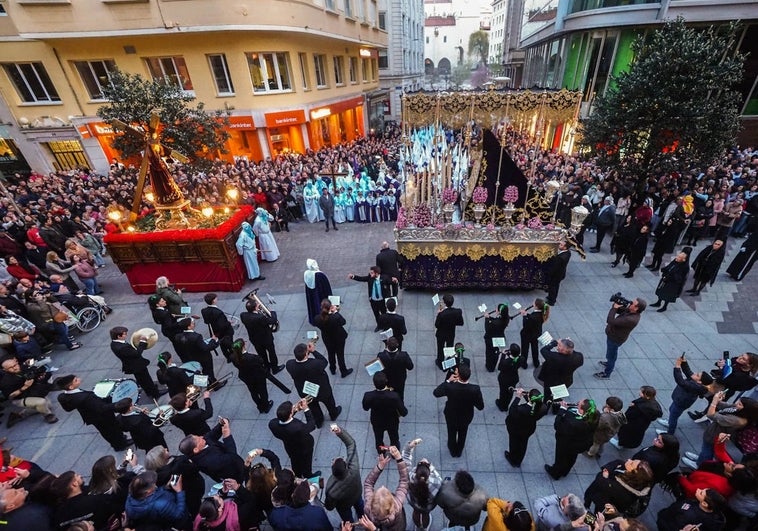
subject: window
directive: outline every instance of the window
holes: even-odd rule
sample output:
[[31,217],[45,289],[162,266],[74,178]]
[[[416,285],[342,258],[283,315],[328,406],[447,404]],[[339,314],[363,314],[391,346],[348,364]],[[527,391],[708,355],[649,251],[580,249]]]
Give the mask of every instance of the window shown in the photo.
[[344,58],[341,56],[334,56],[333,59],[334,74],[335,84],[339,86],[344,86]]
[[326,56],[322,54],[314,54],[314,64],[316,79],[316,84],[317,88],[326,88],[328,85],[327,79],[326,62]]
[[349,76],[351,84],[356,84],[358,81],[358,57],[349,57]]
[[114,60],[99,60],[97,61],[78,61],[74,62],[75,67],[79,74],[83,82],[91,100],[104,100],[103,87],[110,83],[110,75],[116,68]]
[[384,69],[388,68],[388,55],[387,50],[379,50],[378,55],[378,65],[380,69]]
[[367,83],[369,80],[369,60],[368,58],[364,58],[363,60],[362,58],[362,79],[363,83]]
[[365,17],[365,0],[356,0],[356,12],[357,18],[362,21]]
[[346,17],[352,17],[353,15],[352,10],[352,6],[351,4],[352,0],[344,0],[344,13]]
[[150,73],[154,80],[162,79],[170,84],[178,87],[185,91],[192,91],[193,88],[185,61],[180,55],[173,57],[150,57],[145,59]]
[[378,78],[378,62],[376,58],[371,58],[370,62],[370,66],[371,80],[375,82]]
[[248,52],[246,55],[255,93],[266,93],[288,91],[292,90],[290,79],[289,61],[287,52],[268,52],[264,53],[252,52]]
[[307,55],[306,53],[298,53],[300,68],[301,78],[303,90],[310,90],[309,83],[309,75]]
[[215,82],[217,93],[219,95],[230,95],[235,93],[225,56],[225,54],[208,54],[208,59],[211,71]]
[[378,25],[380,29],[385,30],[386,30],[386,12],[381,10],[378,14]]
[[4,69],[14,85],[19,95],[23,101],[27,103],[48,102],[59,102],[60,98],[57,93],[42,63],[38,62],[30,63],[15,63],[3,64]]
[[0,5],[0,16],[6,16],[7,14],[5,7],[1,4]]
[[325,3],[326,9],[334,11],[334,0],[325,0]]

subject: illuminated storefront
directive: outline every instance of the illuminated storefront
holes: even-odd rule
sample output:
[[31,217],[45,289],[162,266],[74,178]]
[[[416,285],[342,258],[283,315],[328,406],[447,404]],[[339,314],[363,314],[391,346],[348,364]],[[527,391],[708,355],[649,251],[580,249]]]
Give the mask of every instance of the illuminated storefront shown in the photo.
[[4,175],[12,175],[16,173],[23,175],[27,174],[32,171],[15,142],[11,137],[9,132],[2,126],[0,126],[0,171]]
[[253,117],[249,115],[245,116],[232,116],[228,117],[229,125],[227,129],[230,136],[226,144],[226,149],[228,153],[222,155],[226,160],[233,161],[234,157],[240,157],[255,161],[261,161],[264,157],[254,122]]
[[264,114],[267,129],[266,131],[270,153],[274,156],[292,151],[300,153],[304,153],[306,148],[302,125],[306,123],[306,116],[304,110],[292,110]]
[[358,96],[350,99],[311,109],[309,113],[310,121],[310,140],[312,149],[320,149],[321,147],[334,145],[343,142],[348,142],[365,135],[364,116],[364,96]]

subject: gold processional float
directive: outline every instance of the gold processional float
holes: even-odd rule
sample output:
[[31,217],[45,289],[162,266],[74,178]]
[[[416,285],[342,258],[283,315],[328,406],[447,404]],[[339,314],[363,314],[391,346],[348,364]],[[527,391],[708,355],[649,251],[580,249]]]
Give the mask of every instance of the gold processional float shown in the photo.
[[[566,227],[556,217],[559,200],[554,196],[568,191],[562,175],[545,182],[535,179],[539,151],[556,146],[565,153],[572,151],[582,94],[577,91],[503,91],[478,91],[405,94],[402,99],[402,119],[403,129],[398,178],[405,185],[395,233],[398,251],[409,261],[427,255],[443,262],[454,256],[464,256],[474,263],[489,255],[509,262],[519,257],[533,257],[543,263],[556,253],[558,241],[567,240],[584,257],[584,252],[573,239],[589,212],[581,205],[572,209],[570,226]],[[505,165],[525,138],[530,144],[529,163],[523,183],[509,183]]]

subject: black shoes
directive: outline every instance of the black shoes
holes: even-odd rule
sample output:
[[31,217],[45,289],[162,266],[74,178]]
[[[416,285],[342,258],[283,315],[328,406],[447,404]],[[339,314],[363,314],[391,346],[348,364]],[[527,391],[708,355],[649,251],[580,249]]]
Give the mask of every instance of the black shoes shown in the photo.
[[590,248],[590,252],[593,253],[599,253],[599,249],[592,247],[594,248]]
[[375,333],[380,331],[382,329],[377,325],[374,330]]
[[350,368],[341,373],[341,377],[344,378],[345,378],[351,374],[352,374],[354,370],[351,368]]
[[277,374],[283,370],[284,370],[285,366],[286,365],[282,364],[277,366],[272,369],[272,374]]
[[652,307],[660,307],[661,305],[661,301],[657,301],[657,302],[649,305]]
[[336,375],[336,367],[330,367],[330,371],[332,375]]
[[261,410],[260,409],[260,413],[266,414],[267,413],[272,409],[274,403],[273,400],[269,400],[267,403],[266,407]]
[[335,410],[335,414],[330,416],[331,420],[334,421],[339,417],[342,411],[342,406],[337,406]]
[[7,428],[9,429],[11,428],[23,420],[24,418],[25,417],[20,414],[15,412],[11,412],[7,420]]
[[549,465],[545,464],[544,467],[544,469],[549,475],[553,480],[558,480],[561,478],[554,475],[552,467]]
[[515,468],[520,468],[520,464],[515,462],[511,459],[510,452],[505,450],[504,455],[505,458],[511,466]]
[[625,273],[623,276],[626,278],[633,278],[633,273]]

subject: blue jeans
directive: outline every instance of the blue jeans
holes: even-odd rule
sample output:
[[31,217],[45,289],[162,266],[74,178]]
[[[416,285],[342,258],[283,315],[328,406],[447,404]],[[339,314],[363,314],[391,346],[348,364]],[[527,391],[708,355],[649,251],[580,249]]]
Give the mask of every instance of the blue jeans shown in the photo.
[[356,519],[360,519],[364,514],[364,501],[362,497],[351,507],[335,507],[340,517],[343,522],[353,522],[352,510],[354,507],[356,514]]
[[99,291],[99,287],[95,278],[80,278],[85,287],[85,292],[89,295],[95,295]]
[[605,368],[605,374],[609,376],[613,372],[618,355],[618,350],[621,345],[614,342],[607,336],[607,343],[606,358],[607,364]]
[[715,459],[714,444],[703,441],[700,452],[696,461],[698,465],[702,464],[703,462],[713,460]]
[[667,433],[674,435],[678,422],[679,417],[686,411],[686,408],[683,408],[674,402],[672,402],[669,409],[668,428]]

